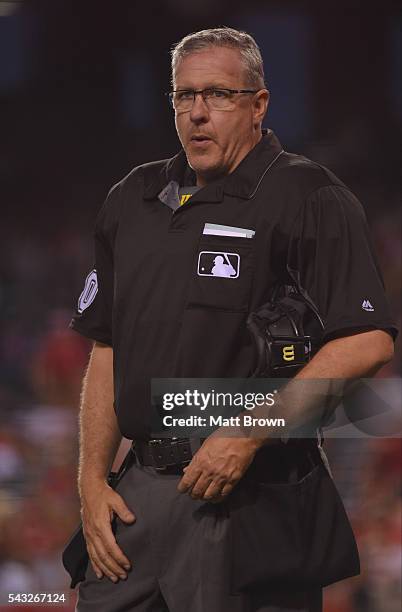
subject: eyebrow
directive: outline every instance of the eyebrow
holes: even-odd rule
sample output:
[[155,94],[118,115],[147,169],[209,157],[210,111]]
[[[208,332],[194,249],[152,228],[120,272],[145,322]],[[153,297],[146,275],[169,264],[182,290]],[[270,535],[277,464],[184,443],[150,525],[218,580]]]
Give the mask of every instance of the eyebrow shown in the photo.
[[[211,83],[201,88],[204,89],[234,89],[231,86],[220,83]],[[190,90],[201,89],[199,88],[188,86],[180,86],[176,84],[175,89],[186,90]]]

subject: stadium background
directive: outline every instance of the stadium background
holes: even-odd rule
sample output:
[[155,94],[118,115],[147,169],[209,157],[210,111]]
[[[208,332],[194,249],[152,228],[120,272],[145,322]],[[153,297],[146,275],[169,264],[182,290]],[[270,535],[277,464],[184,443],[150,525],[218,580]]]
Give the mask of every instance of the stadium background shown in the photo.
[[[386,0],[371,7],[365,2],[337,2],[172,0],[140,2],[33,0],[29,2],[0,1],[0,170],[1,196],[0,253],[0,593],[68,590],[68,581],[60,562],[60,551],[79,518],[75,481],[77,454],[77,411],[81,376],[88,358],[89,344],[66,328],[92,259],[92,232],[95,215],[110,187],[136,164],[173,155],[178,149],[171,112],[162,93],[169,89],[169,47],[187,33],[205,27],[228,25],[247,30],[255,36],[262,49],[272,101],[265,125],[273,128],[285,146],[327,165],[354,190],[365,206],[395,317],[399,322],[401,261],[399,159],[401,139],[401,21],[399,4]],[[400,609],[401,439],[375,438],[329,440],[327,446],[337,482],[355,528],[362,557],[362,576],[325,589],[325,612],[393,612]],[[379,376],[399,376],[400,347],[396,359]]]

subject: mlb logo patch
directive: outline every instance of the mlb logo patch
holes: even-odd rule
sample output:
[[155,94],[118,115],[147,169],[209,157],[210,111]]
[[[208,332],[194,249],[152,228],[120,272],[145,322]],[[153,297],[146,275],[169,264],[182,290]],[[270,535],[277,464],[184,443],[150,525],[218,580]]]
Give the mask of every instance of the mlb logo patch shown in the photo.
[[98,283],[96,270],[94,268],[88,275],[85,281],[84,288],[79,298],[78,303],[78,313],[82,314],[84,310],[88,308],[92,303],[97,295],[98,289]]
[[203,251],[199,253],[197,273],[200,276],[204,276],[226,278],[230,278],[234,279],[239,277],[240,269],[240,258],[239,254],[230,252],[221,252]]

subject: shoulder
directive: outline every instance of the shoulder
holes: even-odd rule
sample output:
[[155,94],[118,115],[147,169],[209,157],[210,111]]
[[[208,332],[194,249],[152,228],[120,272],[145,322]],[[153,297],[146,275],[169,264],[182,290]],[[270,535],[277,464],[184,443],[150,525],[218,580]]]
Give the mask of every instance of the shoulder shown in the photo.
[[334,186],[347,189],[346,185],[330,170],[324,166],[302,155],[286,152],[284,152],[279,161],[277,169],[277,178],[292,187],[302,195],[306,196],[324,187],[330,186]]
[[266,210],[270,215],[270,219],[277,219],[277,223],[284,235],[305,234],[313,237],[317,237],[317,232],[325,232],[329,235],[341,234],[349,227],[365,225],[367,221],[363,207],[359,200],[349,187],[328,168],[304,156],[286,152],[281,155],[274,173],[269,178],[268,174],[265,182],[267,193],[271,190],[278,204],[273,212],[267,205]]
[[115,192],[120,196],[133,189],[138,190],[139,185],[145,187],[160,177],[165,175],[169,166],[174,158],[169,158],[145,163],[135,167],[112,187],[109,193]]
[[365,216],[363,207],[358,198],[348,186],[328,168],[303,156],[285,152],[278,167],[277,174],[282,189],[291,196],[293,201],[297,200],[299,212],[312,213],[316,212],[320,209],[334,215],[341,213],[347,215]]
[[166,176],[167,169],[172,160],[170,159],[164,159],[143,164],[135,167],[110,188],[105,201],[99,212],[97,220],[97,225],[108,226],[112,226],[117,223],[122,211],[125,201],[135,202],[138,197],[142,197],[149,186],[163,181],[163,177]]

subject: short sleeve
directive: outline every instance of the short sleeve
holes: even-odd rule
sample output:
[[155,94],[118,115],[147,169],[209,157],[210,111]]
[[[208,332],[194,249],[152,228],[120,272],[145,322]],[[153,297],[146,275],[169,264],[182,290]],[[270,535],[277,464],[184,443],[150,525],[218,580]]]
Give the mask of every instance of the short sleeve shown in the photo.
[[91,339],[113,346],[112,329],[113,296],[114,292],[113,253],[114,238],[117,226],[116,215],[116,207],[118,206],[119,190],[118,186],[113,188],[109,194],[96,219],[94,237],[94,246],[95,260],[93,268],[86,277],[82,291],[78,298],[75,313],[70,324],[70,328]]
[[314,191],[306,200],[295,223],[289,245],[288,262],[288,271],[299,286],[312,299],[324,321],[326,340],[356,332],[378,329],[387,330],[395,339],[397,331],[390,315],[383,281],[371,241],[367,221],[362,206],[355,196],[344,186],[330,185]]

